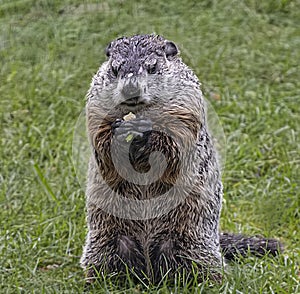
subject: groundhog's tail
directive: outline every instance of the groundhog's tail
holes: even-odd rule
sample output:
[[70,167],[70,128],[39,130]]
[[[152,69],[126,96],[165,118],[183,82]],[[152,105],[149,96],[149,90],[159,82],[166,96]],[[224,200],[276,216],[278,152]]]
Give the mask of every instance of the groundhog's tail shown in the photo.
[[251,237],[240,234],[226,233],[220,233],[220,244],[221,250],[224,256],[228,260],[232,260],[236,257],[241,256],[246,257],[249,253],[256,256],[262,256],[267,254],[275,256],[283,251],[283,247],[281,243],[277,240],[273,239],[269,239],[258,236],[251,236]]

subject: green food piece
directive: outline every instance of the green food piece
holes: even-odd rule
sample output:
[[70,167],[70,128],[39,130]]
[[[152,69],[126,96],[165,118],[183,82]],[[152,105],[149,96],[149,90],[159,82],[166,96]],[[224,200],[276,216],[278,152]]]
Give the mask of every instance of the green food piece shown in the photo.
[[127,143],[130,142],[133,138],[133,134],[129,134],[126,138],[127,139],[125,139]]

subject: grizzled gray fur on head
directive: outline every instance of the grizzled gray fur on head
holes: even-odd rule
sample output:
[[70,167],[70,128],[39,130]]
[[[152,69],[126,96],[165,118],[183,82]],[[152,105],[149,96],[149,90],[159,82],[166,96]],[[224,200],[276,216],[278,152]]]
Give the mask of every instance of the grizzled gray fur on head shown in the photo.
[[[88,134],[92,149],[92,154],[89,166],[86,198],[88,233],[81,261],[89,282],[97,276],[97,271],[127,273],[126,265],[142,278],[146,275],[156,283],[164,276],[174,277],[177,272],[191,273],[195,264],[198,268],[200,281],[209,278],[220,281],[223,263],[221,249],[230,258],[240,252],[244,255],[249,245],[252,251],[277,253],[280,246],[279,242],[257,238],[253,239],[229,234],[221,234],[221,248],[220,244],[219,221],[223,194],[220,170],[214,145],[207,127],[205,105],[198,79],[191,69],[181,60],[177,46],[161,36],[152,34],[120,38],[110,43],[106,50],[107,59],[101,66],[93,78],[87,97],[86,109]],[[143,184],[128,180],[125,176],[137,172],[142,180],[149,181],[148,173],[150,157],[158,151],[166,157],[166,168],[156,181]],[[158,203],[155,211],[156,215],[151,217],[148,212],[154,207],[142,206],[145,211],[137,215],[138,206],[126,206],[129,200],[149,203],[172,190],[171,197]],[[130,111],[136,115],[129,121],[124,118]],[[117,154],[121,164],[118,169],[113,159]],[[160,172],[160,159],[156,156],[157,172]],[[129,156],[130,164],[123,164],[122,159]],[[189,151],[187,156],[181,157],[184,148]],[[131,134],[135,136],[133,140],[126,141]]]
[[115,76],[119,75],[124,76],[129,73],[139,74],[137,73],[142,70],[147,70],[149,74],[160,73],[159,60],[165,56],[169,60],[180,52],[177,47],[173,42],[165,40],[162,36],[148,35],[142,36],[134,36],[130,38],[123,37],[111,42],[106,49],[106,56],[113,59],[111,70],[113,75]]

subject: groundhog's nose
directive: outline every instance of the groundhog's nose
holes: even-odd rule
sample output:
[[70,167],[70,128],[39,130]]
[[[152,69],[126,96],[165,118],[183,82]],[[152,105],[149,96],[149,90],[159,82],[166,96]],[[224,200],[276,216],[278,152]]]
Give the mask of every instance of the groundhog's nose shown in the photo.
[[137,103],[141,95],[141,90],[139,84],[135,78],[131,78],[130,80],[125,83],[121,91],[123,95],[126,100],[124,103]]

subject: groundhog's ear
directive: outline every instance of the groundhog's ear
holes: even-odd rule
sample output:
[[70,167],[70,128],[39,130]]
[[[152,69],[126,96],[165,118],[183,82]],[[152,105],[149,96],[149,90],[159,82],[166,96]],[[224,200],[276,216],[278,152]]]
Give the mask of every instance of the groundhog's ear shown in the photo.
[[164,49],[166,56],[168,59],[178,54],[179,52],[178,48],[175,43],[174,43],[170,41],[166,41],[165,43],[165,47]]
[[112,42],[108,44],[105,50],[105,53],[107,57],[110,57],[111,55],[112,43],[114,42]]

